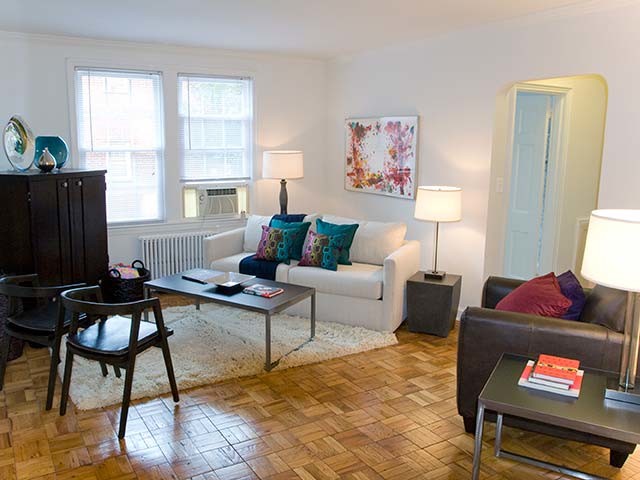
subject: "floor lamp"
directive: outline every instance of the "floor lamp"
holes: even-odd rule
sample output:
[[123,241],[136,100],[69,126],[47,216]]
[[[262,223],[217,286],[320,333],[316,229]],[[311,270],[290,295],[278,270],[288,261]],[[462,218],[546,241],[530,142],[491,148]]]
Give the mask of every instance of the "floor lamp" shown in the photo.
[[439,186],[419,186],[417,194],[414,216],[416,219],[435,222],[434,245],[433,265],[431,270],[425,273],[425,278],[443,279],[447,272],[437,270],[439,229],[439,223],[444,222],[455,222],[461,220],[461,203],[462,191],[459,187]]
[[279,200],[281,214],[287,214],[288,196],[286,187],[287,179],[294,179],[303,178],[303,151],[265,151],[263,154],[263,178],[280,179],[281,186]]
[[640,331],[640,323],[638,303],[638,292],[640,292],[640,210],[596,210],[591,213],[586,241],[583,263],[581,272],[583,277],[597,284],[626,291],[628,296],[625,320],[624,342],[621,355],[620,376],[617,385],[612,385],[605,391],[605,397],[612,400],[640,404],[640,389],[635,388],[637,371]]

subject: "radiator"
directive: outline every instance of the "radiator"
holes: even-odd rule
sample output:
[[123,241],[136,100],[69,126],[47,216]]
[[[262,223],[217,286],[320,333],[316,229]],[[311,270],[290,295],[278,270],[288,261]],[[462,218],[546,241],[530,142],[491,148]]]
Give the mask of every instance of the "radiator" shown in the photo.
[[150,271],[152,279],[174,274],[194,268],[202,268],[204,256],[203,247],[203,239],[217,232],[187,232],[189,233],[165,234],[151,235],[139,237],[142,254],[142,259],[145,265]]

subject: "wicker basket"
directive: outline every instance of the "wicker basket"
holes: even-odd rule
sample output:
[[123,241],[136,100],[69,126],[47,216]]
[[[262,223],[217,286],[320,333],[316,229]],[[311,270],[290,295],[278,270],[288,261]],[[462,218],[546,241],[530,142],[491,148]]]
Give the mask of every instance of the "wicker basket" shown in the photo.
[[144,296],[143,289],[143,284],[150,279],[150,271],[146,268],[141,260],[136,260],[130,265],[138,270],[139,277],[130,279],[121,278],[118,270],[114,268],[110,270],[101,282],[101,287],[105,303],[124,303],[142,300]]

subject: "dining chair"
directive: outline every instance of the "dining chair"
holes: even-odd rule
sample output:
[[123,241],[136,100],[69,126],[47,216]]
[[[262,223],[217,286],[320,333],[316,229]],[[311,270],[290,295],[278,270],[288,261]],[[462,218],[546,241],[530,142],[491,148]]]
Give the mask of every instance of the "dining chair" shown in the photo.
[[[70,325],[70,316],[65,316],[60,309],[59,295],[65,290],[80,287],[85,284],[40,287],[37,274],[5,276],[0,279],[0,295],[6,296],[8,300],[8,313],[4,327],[4,334],[0,343],[0,390],[4,389],[4,380],[9,354],[11,338],[26,341],[52,349],[48,381],[46,404],[46,410],[52,409],[57,371],[57,367],[60,362],[60,347],[62,338],[67,332]],[[87,318],[81,317],[84,326]],[[21,303],[23,308],[18,308]]]
[[[61,294],[62,309],[71,314],[71,323],[66,343],[67,350],[60,407],[60,415],[66,415],[74,356],[78,356],[110,365],[117,369],[126,369],[118,438],[124,438],[130,402],[134,371],[137,355],[154,346],[161,348],[174,402],[180,402],[167,337],[173,333],[165,328],[159,299],[153,298],[128,303],[112,304],[102,303],[101,287],[86,287],[66,291]],[[79,318],[81,314],[100,319],[86,329],[79,331]],[[145,310],[152,310],[155,322],[142,321],[142,315]]]

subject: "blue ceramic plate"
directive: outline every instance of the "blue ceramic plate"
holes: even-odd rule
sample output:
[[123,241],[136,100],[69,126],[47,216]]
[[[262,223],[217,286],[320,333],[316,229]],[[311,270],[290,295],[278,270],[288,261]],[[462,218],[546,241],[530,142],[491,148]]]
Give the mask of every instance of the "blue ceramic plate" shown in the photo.
[[5,127],[3,133],[3,147],[8,160],[15,169],[19,171],[27,171],[31,166],[34,159],[35,145],[33,133],[24,120],[20,117],[16,115],[11,118]]

